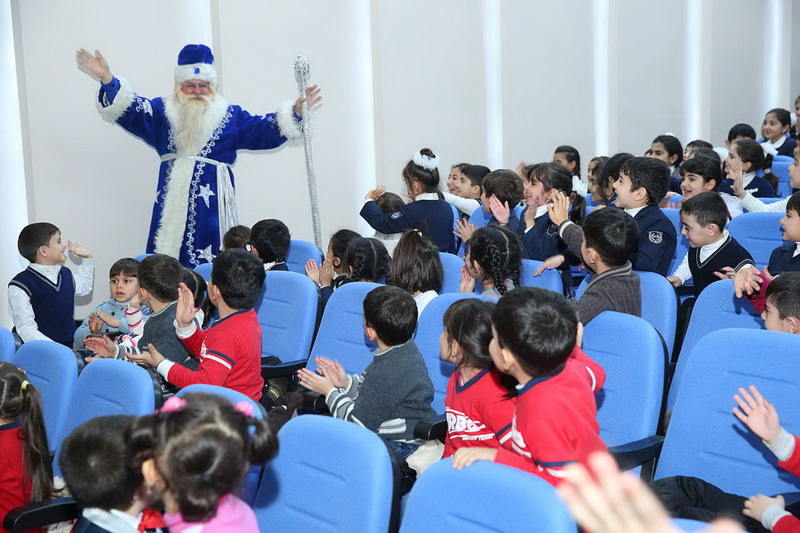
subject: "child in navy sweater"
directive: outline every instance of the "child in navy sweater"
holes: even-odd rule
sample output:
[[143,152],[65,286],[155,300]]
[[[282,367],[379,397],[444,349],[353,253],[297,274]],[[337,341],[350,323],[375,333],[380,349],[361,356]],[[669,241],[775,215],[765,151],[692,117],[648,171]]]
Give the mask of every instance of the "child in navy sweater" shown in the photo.
[[[775,197],[774,187],[777,183],[777,178],[769,170],[772,164],[772,155],[765,155],[762,146],[752,139],[741,139],[736,141],[731,145],[729,153],[724,162],[726,177],[719,190],[728,194],[734,194],[733,186],[737,175],[741,175],[742,185],[745,191],[755,197]],[[760,170],[765,170],[764,177],[760,177],[755,174]]]
[[387,234],[400,233],[408,229],[416,229],[422,231],[423,235],[431,239],[442,252],[455,253],[455,240],[453,236],[454,214],[450,204],[443,200],[438,188],[440,181],[438,167],[439,158],[429,148],[422,148],[407,164],[403,171],[403,178],[408,188],[408,196],[413,200],[399,209],[400,210],[390,214],[383,213],[373,200],[384,194],[385,188],[381,186],[368,192],[360,214],[376,231]]
[[[481,200],[484,213],[492,215],[487,225],[493,225],[506,226],[514,232],[519,224],[519,219],[514,209],[523,198],[524,190],[522,181],[516,172],[506,169],[499,169],[489,173],[483,178]],[[473,232],[477,229],[475,225],[465,220],[459,220],[457,226],[456,234],[465,244],[469,241]]]

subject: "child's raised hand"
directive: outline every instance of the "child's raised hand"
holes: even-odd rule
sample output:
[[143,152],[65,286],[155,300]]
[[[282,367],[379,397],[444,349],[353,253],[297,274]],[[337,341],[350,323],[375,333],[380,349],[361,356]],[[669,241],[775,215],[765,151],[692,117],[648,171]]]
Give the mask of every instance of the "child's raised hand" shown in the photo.
[[299,380],[299,384],[308,390],[322,394],[327,396],[334,387],[332,379],[330,378],[311,371],[305,368],[301,368],[297,373]]
[[461,270],[460,293],[469,294],[474,293],[476,282],[465,265],[462,265]]
[[733,408],[734,415],[759,437],[767,443],[772,444],[777,440],[781,433],[781,428],[778,414],[773,405],[764,398],[753,384],[749,386],[750,392],[743,388],[739,388],[739,393],[733,397],[738,406]]
[[319,273],[320,285],[324,287],[332,285],[333,275],[333,264],[332,260],[325,259],[321,265]]
[[548,213],[551,220],[556,226],[559,226],[568,219],[569,201],[562,191],[556,191],[556,194],[553,195],[552,204],[548,206]]
[[497,454],[497,448],[465,447],[457,450],[452,457],[452,467],[460,471],[463,467],[467,467],[478,461],[488,461],[493,462]]
[[521,161],[515,169],[514,171],[523,181],[525,180],[525,176],[523,174],[523,170],[527,164],[523,161]]
[[475,225],[463,219],[456,220],[456,229],[453,233],[460,238],[464,242],[468,242],[471,236],[477,228]]
[[346,388],[348,382],[347,375],[340,363],[337,361],[330,361],[329,359],[322,357],[315,358],[315,363],[323,375],[331,379],[333,385],[339,388]]
[[383,195],[385,192],[385,187],[383,186],[379,186],[374,189],[370,190],[365,196],[365,200],[374,200],[379,197]]
[[744,502],[744,508],[741,512],[746,516],[750,517],[760,522],[763,514],[766,509],[774,505],[777,505],[782,508],[785,508],[785,501],[783,496],[770,497],[759,494],[760,495],[753,496]]
[[97,313],[94,312],[89,315],[88,320],[88,325],[91,333],[96,334],[100,332],[103,326],[103,322],[99,317],[98,319]]
[[740,298],[745,294],[751,295],[755,292],[759,292],[763,279],[759,271],[755,268],[744,268],[736,272],[733,278],[735,295]]
[[129,354],[127,358],[138,364],[149,365],[147,366],[157,367],[159,363],[165,360],[164,356],[155,348],[153,344],[148,344],[148,351],[143,351],[137,354]]
[[555,269],[560,267],[565,261],[565,256],[560,254],[551,257],[545,260],[542,264],[536,271],[533,276],[538,277],[547,269]]
[[93,353],[105,358],[113,357],[116,353],[116,347],[113,342],[108,336],[104,335],[102,338],[94,337],[88,337],[83,341],[85,347]]
[[320,286],[320,280],[319,267],[314,259],[308,259],[305,266],[305,271],[306,275],[314,281]]
[[526,210],[524,211],[523,218],[525,225],[526,230],[531,228],[535,226],[535,222],[536,214],[538,210],[539,206],[538,201],[533,201],[529,200],[527,206]]
[[194,305],[194,295],[187,285],[181,282],[178,291],[178,300],[176,312],[176,320],[179,327],[184,328],[191,326],[195,318],[196,312]]
[[744,199],[747,193],[744,187],[743,182],[743,169],[741,165],[740,168],[737,172],[733,172],[733,191],[740,199]]
[[[115,318],[107,313],[101,311],[97,311],[96,315],[98,319],[112,328],[119,328],[121,323],[120,319]],[[91,317],[90,319],[90,328],[91,326]]]
[[68,247],[71,253],[77,256],[84,258],[92,258],[92,252],[87,248],[83,246],[76,242],[68,241]]
[[510,218],[510,210],[508,202],[503,203],[493,194],[488,201],[489,207],[495,219],[502,225],[506,225]]

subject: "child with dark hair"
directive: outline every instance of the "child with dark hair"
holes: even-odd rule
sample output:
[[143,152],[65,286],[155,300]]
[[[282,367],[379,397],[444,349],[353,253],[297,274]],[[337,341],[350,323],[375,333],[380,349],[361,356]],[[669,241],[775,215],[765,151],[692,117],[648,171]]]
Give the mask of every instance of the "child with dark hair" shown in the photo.
[[451,169],[446,181],[446,185],[447,193],[454,195],[458,195],[458,185],[460,178],[465,170],[471,165],[467,163],[458,163],[451,166]]
[[677,236],[674,226],[658,206],[666,194],[669,181],[669,170],[666,163],[655,158],[635,157],[625,162],[620,170],[619,178],[614,184],[617,206],[625,210],[637,222],[640,236],[638,249],[631,258],[634,270],[641,271],[653,271],[665,276],[677,244]]
[[329,287],[331,291],[336,289],[347,277],[343,267],[345,254],[348,246],[351,241],[357,238],[362,238],[359,234],[351,230],[343,229],[334,233],[330,239],[323,263],[318,265],[312,258],[308,260],[305,267],[306,275],[318,284],[320,288]]
[[500,298],[519,285],[522,254],[522,245],[517,235],[509,229],[501,226],[485,226],[475,231],[461,271],[460,292],[470,294],[475,291],[476,280],[481,280],[483,287],[482,295],[494,298]]
[[250,240],[251,252],[263,262],[265,272],[270,270],[283,271],[289,271],[285,263],[291,240],[291,235],[288,228],[282,221],[275,219],[266,219],[258,222],[252,227]]
[[385,193],[385,188],[381,186],[369,191],[365,197],[365,203],[360,212],[361,216],[377,231],[388,234],[401,233],[409,228],[419,230],[436,244],[440,251],[454,253],[455,249],[455,240],[453,236],[454,213],[450,205],[443,200],[439,187],[440,180],[438,168],[439,158],[429,148],[422,148],[406,165],[403,171],[403,179],[408,189],[408,195],[413,201],[404,205],[399,210],[389,214],[383,213],[374,201]]
[[608,310],[641,316],[642,299],[639,276],[633,271],[630,258],[636,249],[639,239],[637,223],[628,215],[618,209],[603,209],[592,213],[585,218],[582,228],[566,219],[568,203],[563,194],[555,198],[551,209],[553,221],[559,221],[559,234],[566,244],[575,252],[579,252],[582,262],[594,274],[581,298],[577,302],[578,319],[585,325],[602,312]]
[[440,338],[440,359],[457,366],[448,383],[445,405],[448,430],[446,436],[443,457],[451,457],[459,448],[476,446],[498,448],[509,443],[513,413],[513,404],[509,390],[513,390],[512,378],[499,372],[494,366],[489,351],[489,345],[492,339],[491,316],[495,304],[472,298],[455,301],[448,309],[443,316],[444,329]]
[[565,145],[556,147],[553,158],[553,162],[563,166],[572,174],[572,191],[584,198],[588,193],[588,181],[581,178],[581,170],[580,155],[577,149],[571,146]]
[[220,251],[236,248],[246,249],[250,242],[251,236],[251,230],[249,227],[242,225],[238,225],[230,228],[223,237],[222,245]]
[[587,372],[587,365],[593,367],[604,380],[602,370],[577,347],[578,319],[574,309],[563,295],[537,288],[520,287],[499,301],[492,314],[493,337],[489,348],[492,359],[499,370],[514,377],[518,383],[511,433],[511,449],[474,447],[457,450],[453,457],[453,466],[458,469],[480,460],[492,461],[528,471],[555,485],[561,483],[564,466],[572,462],[585,461],[589,454],[606,448],[599,435],[593,384],[595,378]]
[[[73,349],[84,349],[83,340],[90,334],[126,334],[131,332],[126,317],[126,311],[131,300],[138,297],[139,287],[137,275],[139,262],[132,258],[122,258],[111,266],[109,274],[109,283],[111,298],[97,306],[94,310],[75,331]],[[149,312],[144,317],[145,321]]]
[[792,156],[796,142],[792,137],[787,135],[791,128],[791,115],[788,110],[781,108],[774,108],[766,113],[762,124],[761,133],[763,140],[762,145],[767,152],[773,155]]
[[64,267],[66,246],[62,242],[60,230],[53,224],[41,222],[30,224],[22,229],[18,239],[18,251],[30,264],[26,269],[15,276],[8,284],[8,299],[15,332],[24,343],[33,340],[52,340],[69,347],[73,345],[76,326],[73,318],[75,297],[88,294],[92,291],[94,266],[91,251],[77,243],[68,242],[70,252],[83,259],[74,276],[69,268]]
[[602,195],[595,196],[595,192],[594,191],[597,178],[599,176],[602,166],[608,161],[609,157],[607,156],[596,156],[590,160],[587,166],[588,193],[592,195],[591,199],[596,202],[601,204],[600,199]]
[[680,183],[679,169],[683,159],[683,149],[678,138],[671,134],[658,135],[652,142],[649,150],[645,153],[645,157],[657,159],[663,161],[669,166],[670,178],[668,189],[677,192],[679,191]]
[[431,241],[413,230],[407,230],[398,242],[392,260],[392,284],[408,292],[414,298],[420,317],[425,307],[441,292],[444,275],[438,249]]
[[0,361],[0,517],[4,517],[10,510],[20,506],[48,500],[53,497],[52,471],[39,391],[27,379],[25,372],[10,363]]
[[699,296],[703,289],[712,282],[718,281],[719,277],[716,273],[721,271],[726,267],[732,267],[736,272],[747,265],[754,266],[752,257],[725,229],[729,216],[726,204],[716,192],[702,192],[684,202],[681,210],[682,234],[686,236],[691,248],[674,274],[667,278],[676,288],[693,279],[695,297]]
[[[718,192],[724,178],[721,167],[721,163],[718,153],[711,151],[708,156],[702,148],[695,152],[695,156],[685,161],[680,170],[681,178],[681,191],[683,198],[677,203],[669,202],[669,207],[679,209],[683,202],[702,192],[710,191],[717,192],[726,204],[731,219],[743,213],[740,200],[730,194]],[[673,193],[669,192],[667,198],[671,197]]]
[[[744,188],[742,172],[738,172],[734,176],[733,188],[734,192],[739,198],[744,209],[751,212],[767,211],[770,212],[782,212],[786,210],[787,206],[788,198],[786,198],[767,204],[756,198]],[[793,163],[789,166],[790,186],[793,190],[800,188],[800,147],[796,146],[794,152],[794,158]]]
[[[405,204],[402,198],[398,194],[391,192],[385,192],[384,194],[376,198],[375,201],[381,212],[387,215],[390,215],[395,212],[399,212]],[[390,255],[393,253],[394,249],[403,233],[384,233],[376,231],[372,238],[379,240],[383,243]]]
[[434,390],[423,358],[412,338],[417,324],[417,307],[412,297],[405,291],[397,287],[386,286],[373,289],[363,301],[365,335],[378,346],[373,360],[361,374],[348,375],[339,363],[318,356],[315,360],[319,374],[304,368],[298,371],[301,386],[324,395],[332,416],[354,422],[373,431],[386,440],[394,451],[406,458],[422,444],[414,438],[414,428],[418,422],[431,420],[435,415],[431,406]]
[[619,178],[619,173],[625,162],[635,157],[629,153],[619,153],[612,156],[598,169],[592,194],[592,199],[599,202],[602,207],[610,206],[616,207],[615,201],[616,197],[613,185]]
[[[344,276],[338,286],[351,282],[360,281],[379,283],[388,283],[390,279],[390,256],[382,242],[374,238],[357,237],[351,240],[347,247],[342,264]],[[324,286],[321,288],[322,306],[326,304],[333,292],[333,286]]]
[[213,305],[207,298],[207,284],[205,280],[197,271],[190,269],[184,269],[183,282],[191,292],[193,297],[194,306],[196,313],[196,322],[203,328],[211,317],[209,316],[213,311]]
[[753,127],[748,124],[742,123],[735,124],[730,130],[727,137],[725,143],[726,148],[730,149],[730,146],[735,142],[742,139],[756,140],[756,133]]
[[200,363],[196,370],[189,369],[165,358],[154,346],[149,345],[149,352],[128,356],[135,362],[155,367],[158,373],[170,383],[182,388],[195,383],[204,383],[226,387],[242,393],[256,401],[261,399],[264,382],[260,372],[262,332],[254,307],[264,286],[265,273],[259,261],[251,254],[239,248],[221,252],[215,260],[208,289],[209,298],[218,310],[219,318],[205,332],[197,326],[194,295],[185,284],[181,283],[175,321],[175,333],[190,354],[199,359]]
[[688,161],[694,157],[697,150],[701,148],[705,149],[709,149],[713,150],[713,144],[704,140],[698,139],[690,142],[684,147],[684,151],[683,158],[684,162]]
[[[742,189],[756,197],[775,197],[775,188],[779,179],[769,171],[772,164],[772,155],[768,154],[765,156],[762,146],[753,140],[741,139],[732,144],[724,163],[727,178],[722,184],[719,191],[731,194],[736,194],[736,180],[740,180]],[[765,170],[765,175],[761,177],[755,174],[760,170]],[[737,194],[741,199],[745,195]]]
[[228,532],[254,532],[259,531],[254,511],[236,495],[249,464],[264,465],[277,454],[278,442],[265,421],[252,417],[252,405],[246,402],[232,403],[217,395],[194,393],[182,398],[172,397],[156,414],[140,417],[126,434],[128,458],[134,469],[141,471],[146,486],[160,497],[166,508],[164,522],[172,533],[201,531]]
[[126,533],[154,529],[159,521],[163,523],[162,514],[146,508],[149,502],[144,494],[142,473],[131,466],[127,459],[125,435],[135,421],[136,416],[117,415],[93,418],[79,426],[63,441],[59,461],[66,485],[81,511],[81,516],[72,531],[76,533],[103,532]]
[[456,174],[455,187],[454,191],[444,193],[444,199],[456,207],[461,214],[462,218],[469,218],[470,215],[481,206],[481,199],[483,191],[482,184],[484,177],[490,173],[490,169],[482,165],[466,165]]
[[[519,219],[514,208],[519,204],[524,195],[524,187],[522,181],[517,172],[506,169],[499,169],[491,172],[485,176],[482,182],[482,189],[481,204],[485,213],[491,213],[492,216],[487,225],[505,226],[515,231],[520,224]],[[462,219],[457,222],[455,232],[462,242],[467,243],[477,227],[466,219]]]

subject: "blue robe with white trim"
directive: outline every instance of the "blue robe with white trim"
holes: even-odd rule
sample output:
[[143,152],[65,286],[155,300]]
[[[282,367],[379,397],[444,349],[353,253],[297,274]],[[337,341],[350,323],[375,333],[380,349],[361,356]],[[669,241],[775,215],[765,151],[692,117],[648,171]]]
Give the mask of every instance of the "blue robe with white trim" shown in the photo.
[[[212,261],[220,247],[220,214],[218,202],[217,165],[179,159],[161,162],[146,251],[150,253],[167,251],[163,245],[157,251],[156,240],[157,231],[172,236],[173,251],[184,266],[192,268],[200,264]],[[302,134],[298,118],[290,108],[262,116],[252,115],[237,105],[228,105],[218,94],[206,113],[210,119],[206,125],[208,136],[198,156],[230,165],[235,163],[238,149],[258,150],[274,148],[283,144],[288,137],[295,138]],[[116,123],[154,148],[159,156],[176,152],[173,129],[174,116],[170,117],[171,106],[170,99],[164,98],[147,99],[135,94],[127,81],[115,79],[101,87],[98,99],[98,108],[104,119]],[[174,172],[185,172],[185,178],[189,179],[185,223],[181,237],[182,209],[176,210],[172,218],[178,222],[161,227],[170,179]],[[180,250],[177,254],[178,238],[180,238]],[[233,174],[231,170],[230,174],[233,185]]]

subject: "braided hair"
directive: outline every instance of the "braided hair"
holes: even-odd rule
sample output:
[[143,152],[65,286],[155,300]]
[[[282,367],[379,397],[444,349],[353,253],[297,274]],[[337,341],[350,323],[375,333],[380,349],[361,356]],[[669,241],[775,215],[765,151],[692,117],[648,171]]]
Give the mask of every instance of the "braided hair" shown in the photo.
[[355,281],[366,281],[390,283],[390,257],[383,243],[373,238],[355,238],[349,243],[344,257],[343,266],[344,272],[349,272],[349,277]]
[[470,259],[477,262],[485,274],[485,279],[492,279],[497,290],[501,295],[505,295],[508,289],[505,284],[506,279],[510,279],[514,287],[519,286],[520,273],[522,254],[522,246],[518,236],[509,229],[499,226],[485,226],[475,231],[471,237],[469,255]]

